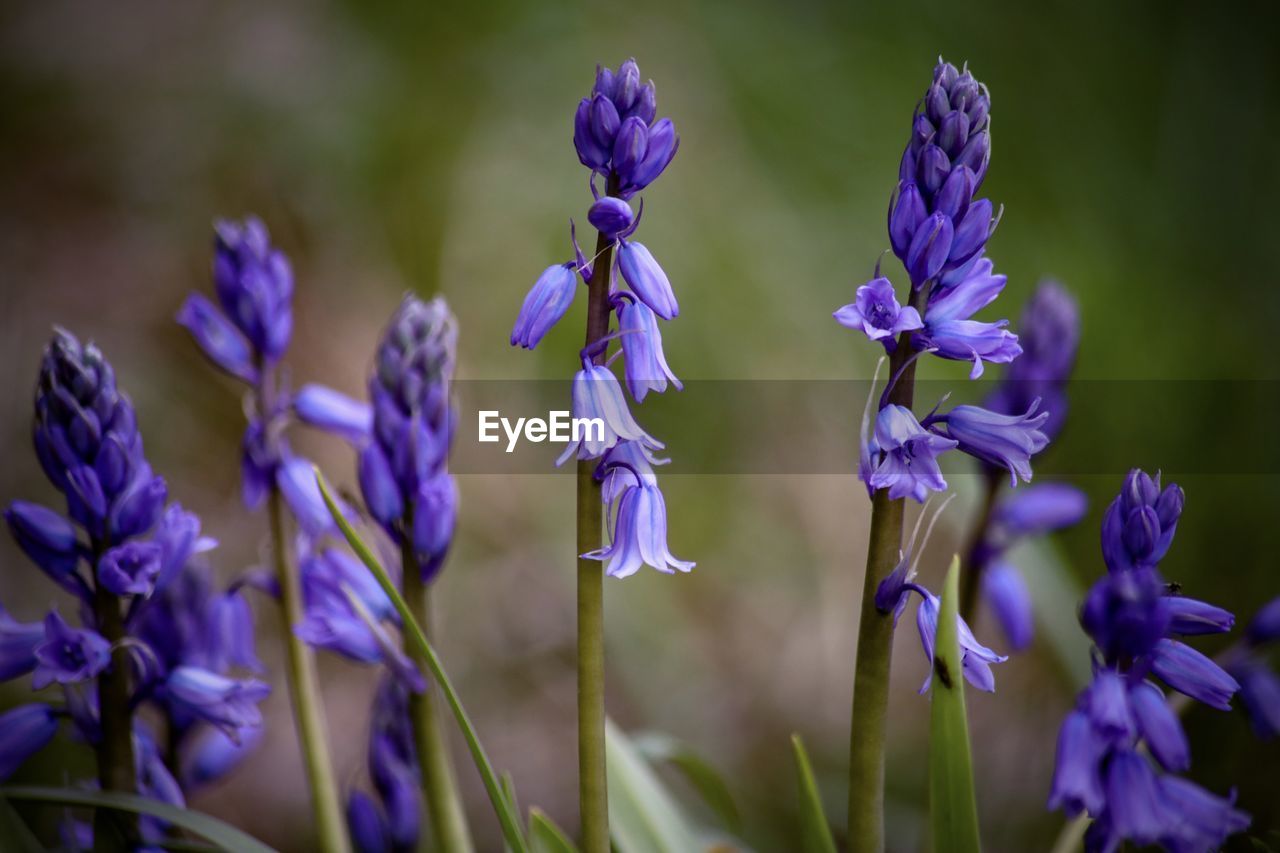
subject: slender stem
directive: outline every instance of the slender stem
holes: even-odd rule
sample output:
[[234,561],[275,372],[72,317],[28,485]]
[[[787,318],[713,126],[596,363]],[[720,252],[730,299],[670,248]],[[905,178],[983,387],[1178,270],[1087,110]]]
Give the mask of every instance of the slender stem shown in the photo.
[[294,629],[304,618],[300,578],[291,567],[285,529],[283,499],[278,489],[272,486],[268,501],[273,559],[280,596],[281,633],[286,650],[286,672],[301,750],[304,758],[320,847],[325,853],[339,853],[350,849],[326,735],[327,729],[315,660],[310,648],[294,633]]
[[[120,643],[126,636],[119,597],[98,583],[94,590],[93,608],[98,631],[113,647],[110,666],[99,674],[97,681],[100,727],[100,739],[97,745],[98,777],[101,790],[135,794],[137,790],[130,696],[130,675],[132,664],[128,647]],[[138,818],[136,814],[108,809],[97,809],[94,818],[94,849],[98,851],[121,851],[131,849],[138,840]],[[101,554],[106,547],[95,548],[95,554]]]
[[[578,714],[580,816],[582,828],[582,848],[585,853],[608,853],[610,848],[605,743],[605,693],[603,627],[603,571],[601,562],[579,558],[577,564]],[[603,508],[600,483],[594,477],[596,463],[592,460],[580,460],[577,467],[577,551],[579,555],[598,550],[602,545]],[[600,233],[597,241],[595,265],[588,286],[586,346],[590,347],[608,334],[611,312],[608,295],[613,243]],[[596,363],[602,363],[604,351],[595,356]],[[613,178],[608,186],[611,194],[615,191]]]
[[[884,849],[884,808],[885,740],[893,630],[893,616],[877,611],[874,600],[877,587],[898,562],[902,539],[905,499],[890,500],[884,488],[873,494],[868,549],[859,621],[851,718],[848,806],[848,845],[853,853],[877,853]],[[911,360],[910,333],[903,333],[890,360],[890,377],[901,373],[886,402],[910,408],[914,394],[915,361]],[[909,304],[923,315],[929,284],[911,293]]]
[[[448,743],[441,726],[437,701],[438,685],[429,684],[422,694],[410,694],[409,712],[422,776],[423,792],[435,838],[435,850],[464,853],[474,849],[448,748]],[[418,562],[409,538],[405,535],[401,550],[404,597],[414,617],[428,638],[432,637],[429,590],[423,581]],[[425,657],[413,644],[406,644],[410,655],[421,672],[427,672]],[[405,518],[404,530],[412,530],[412,516]]]
[[988,562],[987,539],[988,530],[1004,478],[1000,472],[984,465],[982,506],[966,552],[967,558],[960,580],[961,584],[960,590],[959,611],[961,618],[971,623],[974,615],[981,578]]

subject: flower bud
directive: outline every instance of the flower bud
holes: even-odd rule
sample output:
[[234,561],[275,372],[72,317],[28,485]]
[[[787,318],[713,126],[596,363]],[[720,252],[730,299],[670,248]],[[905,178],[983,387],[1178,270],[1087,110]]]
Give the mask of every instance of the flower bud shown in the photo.
[[[606,196],[595,202],[588,213],[588,222],[609,239],[614,239],[621,233],[629,229],[634,221],[634,214],[630,206],[620,198]],[[619,139],[621,143],[621,134]]]
[[647,151],[648,139],[648,126],[636,116],[623,121],[617,134],[613,149],[613,168],[623,185],[631,184],[635,174]]
[[643,244],[632,241],[622,241],[618,250],[618,263],[623,279],[639,299],[665,320],[671,320],[679,314],[679,307],[666,274]]

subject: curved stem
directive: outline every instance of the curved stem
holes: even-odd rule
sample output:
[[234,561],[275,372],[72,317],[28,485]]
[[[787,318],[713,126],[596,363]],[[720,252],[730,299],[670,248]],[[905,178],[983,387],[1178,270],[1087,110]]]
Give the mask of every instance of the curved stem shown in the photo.
[[[577,565],[577,644],[579,772],[580,811],[583,853],[609,853],[608,801],[605,746],[603,615],[603,568],[600,562],[578,558]],[[601,549],[603,514],[601,483],[594,477],[596,464],[593,460],[579,460],[577,468],[577,553],[581,555]],[[587,330],[585,348],[589,349],[608,335],[611,311],[608,295],[613,245],[605,235],[598,234],[597,258],[588,287]],[[611,177],[608,188],[610,195],[616,191],[615,182]],[[593,358],[600,363],[603,351]]]
[[[474,849],[448,748],[448,742],[441,727],[437,702],[438,685],[429,682],[423,693],[410,695],[409,711],[418,759],[421,768],[423,792],[438,850],[463,853]],[[402,584],[407,605],[426,636],[431,637],[430,601],[412,545],[406,535],[402,547]],[[425,657],[413,644],[407,644],[410,656],[421,672],[427,672]],[[412,530],[412,517],[406,516],[404,530]]]
[[[884,849],[884,809],[885,739],[893,629],[893,615],[880,613],[875,606],[875,590],[896,565],[901,551],[905,499],[890,500],[884,488],[873,494],[868,548],[859,621],[851,718],[848,806],[848,848],[855,853],[877,853]],[[884,403],[912,407],[916,361],[911,358],[910,331],[902,334],[890,359],[890,375],[898,377]],[[922,312],[930,290],[928,284],[912,292],[908,303]]]
[[283,498],[273,483],[268,499],[273,562],[280,593],[279,598],[282,640],[286,651],[286,674],[313,807],[320,849],[329,853],[345,853],[350,847],[326,736],[327,729],[315,661],[312,651],[293,631],[304,618],[300,579],[290,564],[285,528]]
[[[102,790],[137,794],[136,774],[132,727],[133,708],[130,699],[130,677],[132,662],[128,647],[122,641],[126,638],[120,598],[97,582],[93,595],[93,608],[97,630],[112,646],[110,666],[99,674],[97,681],[100,727],[100,739],[96,746],[99,784]],[[121,851],[131,849],[139,840],[137,814],[98,808],[94,816],[94,850],[99,851]],[[96,556],[107,549],[104,545],[93,550]]]

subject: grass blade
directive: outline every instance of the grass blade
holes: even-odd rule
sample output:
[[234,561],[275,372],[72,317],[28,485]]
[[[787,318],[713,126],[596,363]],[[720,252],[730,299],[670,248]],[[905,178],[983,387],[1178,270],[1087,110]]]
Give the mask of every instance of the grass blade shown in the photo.
[[801,813],[802,849],[807,853],[836,853],[836,848],[807,753],[799,734],[792,734],[792,743],[800,796]]
[[578,853],[577,847],[572,842],[548,816],[539,809],[535,807],[530,809],[529,831],[530,841],[533,853]]

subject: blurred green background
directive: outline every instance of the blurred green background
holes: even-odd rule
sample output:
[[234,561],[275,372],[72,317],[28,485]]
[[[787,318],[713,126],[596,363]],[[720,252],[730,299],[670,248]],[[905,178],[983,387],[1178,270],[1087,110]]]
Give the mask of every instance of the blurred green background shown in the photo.
[[[227,579],[262,559],[265,523],[238,506],[239,389],[210,370],[172,317],[188,289],[207,289],[212,218],[258,212],[294,260],[298,288],[292,375],[360,394],[378,332],[404,290],[446,294],[461,322],[460,376],[481,379],[560,378],[573,370],[584,301],[534,355],[506,345],[525,288],[545,265],[568,258],[567,217],[584,218],[590,195],[570,141],[572,112],[599,63],[635,56],[683,138],[679,156],[647,194],[644,238],[673,278],[683,312],[663,335],[671,365],[683,379],[867,379],[875,351],[830,320],[887,245],[883,218],[912,113],[938,54],[969,66],[992,89],[994,156],[984,191],[1007,210],[989,252],[1010,282],[998,310],[1012,318],[1040,276],[1056,276],[1078,294],[1084,319],[1080,378],[1171,381],[1167,401],[1073,422],[1043,470],[1072,472],[1094,501],[1087,521],[1058,538],[1060,563],[1083,585],[1100,573],[1096,526],[1123,473],[1089,464],[1099,446],[1180,481],[1189,503],[1164,573],[1245,617],[1280,589],[1277,471],[1251,468],[1274,428],[1214,380],[1280,380],[1273,344],[1280,315],[1276,257],[1280,171],[1280,19],[1273,4],[1051,2],[854,4],[725,2],[573,3],[31,2],[0,6],[0,501],[54,498],[29,450],[30,396],[40,351],[54,322],[101,343],[138,407],[151,461],[223,545],[213,557]],[[842,825],[852,653],[869,503],[849,469],[823,476],[674,476],[666,479],[673,551],[700,564],[687,578],[646,573],[607,586],[610,713],[629,729],[659,729],[691,742],[729,778],[757,850],[792,850],[797,811],[787,735],[798,730],[809,744],[834,823]],[[439,586],[441,650],[498,766],[512,770],[522,799],[575,826],[571,477],[463,476],[459,543]],[[991,850],[1047,850],[1062,821],[1045,810],[1057,726],[1076,689],[1047,642],[997,669],[999,694],[970,697],[983,833]],[[192,802],[286,850],[308,849],[310,826],[284,689],[276,680],[265,743],[239,772]],[[888,779],[892,848],[913,851],[921,845],[928,701],[914,694],[925,668],[912,625],[904,622],[896,652]],[[1276,744],[1258,746],[1241,714],[1190,713],[1196,779],[1222,793],[1234,785],[1262,831],[1280,826]],[[360,784],[372,672],[325,655],[322,669],[343,785]],[[5,536],[0,544],[0,601],[30,619],[58,598]],[[753,426],[708,418],[663,435],[675,457],[692,446],[732,455]],[[1232,474],[1171,470],[1152,447],[1236,453]],[[79,747],[52,748],[19,778],[57,783],[87,762]],[[336,442],[300,433],[297,442],[339,480],[354,482],[354,461]],[[925,571],[934,582],[968,521],[966,506],[949,510]],[[470,810],[487,850],[498,844],[483,790],[459,753]],[[273,611],[259,600],[262,656],[279,673]],[[927,377],[965,382],[962,364],[927,364]],[[0,707],[21,701],[21,683],[0,691]],[[810,428],[856,434],[856,423],[815,423]]]

